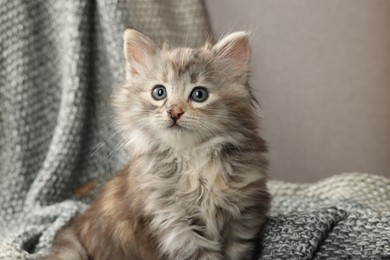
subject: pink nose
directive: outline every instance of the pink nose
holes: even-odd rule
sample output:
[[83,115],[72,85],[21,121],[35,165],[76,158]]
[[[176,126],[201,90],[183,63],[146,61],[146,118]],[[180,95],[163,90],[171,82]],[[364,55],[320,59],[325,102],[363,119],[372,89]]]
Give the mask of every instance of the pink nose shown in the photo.
[[183,110],[182,106],[176,105],[172,105],[174,106],[170,106],[172,107],[167,111],[170,116],[174,121],[175,122],[184,114],[184,110]]

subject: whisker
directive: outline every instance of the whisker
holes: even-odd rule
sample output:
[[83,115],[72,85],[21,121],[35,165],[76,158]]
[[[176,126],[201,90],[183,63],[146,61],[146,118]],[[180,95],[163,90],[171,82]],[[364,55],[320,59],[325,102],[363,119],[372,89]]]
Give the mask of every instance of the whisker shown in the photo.
[[89,156],[90,158],[94,156],[92,155],[96,155],[94,154],[99,150],[107,143],[122,131],[120,130],[118,130],[116,131],[107,138],[101,142],[94,146],[93,151]]
[[125,141],[121,143],[118,143],[107,156],[105,156],[102,162],[104,164],[106,164],[109,160],[110,159],[111,159],[115,152],[116,152],[123,148],[123,147],[129,142]]
[[[122,142],[120,142],[114,146],[114,147],[110,152],[109,154],[104,157],[102,163],[105,164],[107,163],[109,159],[111,159],[115,152],[116,152],[123,148],[128,144],[132,142],[134,137],[131,139],[126,140],[126,139],[122,137]],[[143,131],[141,130],[145,129],[150,126],[154,122],[151,122],[147,124],[137,128],[137,129]],[[115,134],[117,134],[121,132],[122,131],[117,131]],[[114,135],[110,138],[114,138],[112,137],[116,135]]]

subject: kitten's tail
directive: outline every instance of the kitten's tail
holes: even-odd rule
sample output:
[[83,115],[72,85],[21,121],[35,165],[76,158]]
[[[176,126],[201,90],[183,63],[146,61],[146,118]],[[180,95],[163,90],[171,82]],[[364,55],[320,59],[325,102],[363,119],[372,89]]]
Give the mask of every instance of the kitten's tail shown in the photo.
[[86,251],[75,234],[72,229],[66,229],[59,233],[56,239],[49,255],[46,256],[39,260],[71,260],[69,259],[76,260],[88,260],[88,256]]

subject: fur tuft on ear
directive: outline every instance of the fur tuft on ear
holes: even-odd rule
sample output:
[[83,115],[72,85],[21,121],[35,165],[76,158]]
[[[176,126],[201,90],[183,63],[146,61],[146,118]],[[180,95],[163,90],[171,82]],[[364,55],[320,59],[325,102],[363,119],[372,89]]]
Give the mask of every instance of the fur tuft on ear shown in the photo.
[[242,76],[247,74],[249,60],[250,54],[250,50],[248,34],[242,31],[240,32],[236,32],[228,35],[219,41],[214,45],[213,50],[216,56],[221,59],[221,61],[226,68],[229,69],[229,72],[236,76]]
[[124,33],[124,52],[126,59],[127,65],[131,72],[138,73],[139,67],[148,66],[151,57],[155,54],[157,50],[157,46],[150,38],[139,32],[133,29],[127,29]]

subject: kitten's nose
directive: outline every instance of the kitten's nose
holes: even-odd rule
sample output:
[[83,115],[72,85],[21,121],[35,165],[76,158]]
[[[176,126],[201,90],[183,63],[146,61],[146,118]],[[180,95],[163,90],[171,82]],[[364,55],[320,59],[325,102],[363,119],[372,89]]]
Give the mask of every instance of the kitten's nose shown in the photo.
[[172,105],[174,106],[170,106],[172,107],[167,111],[170,116],[174,121],[175,122],[184,114],[184,110],[183,110],[182,106],[178,105]]

